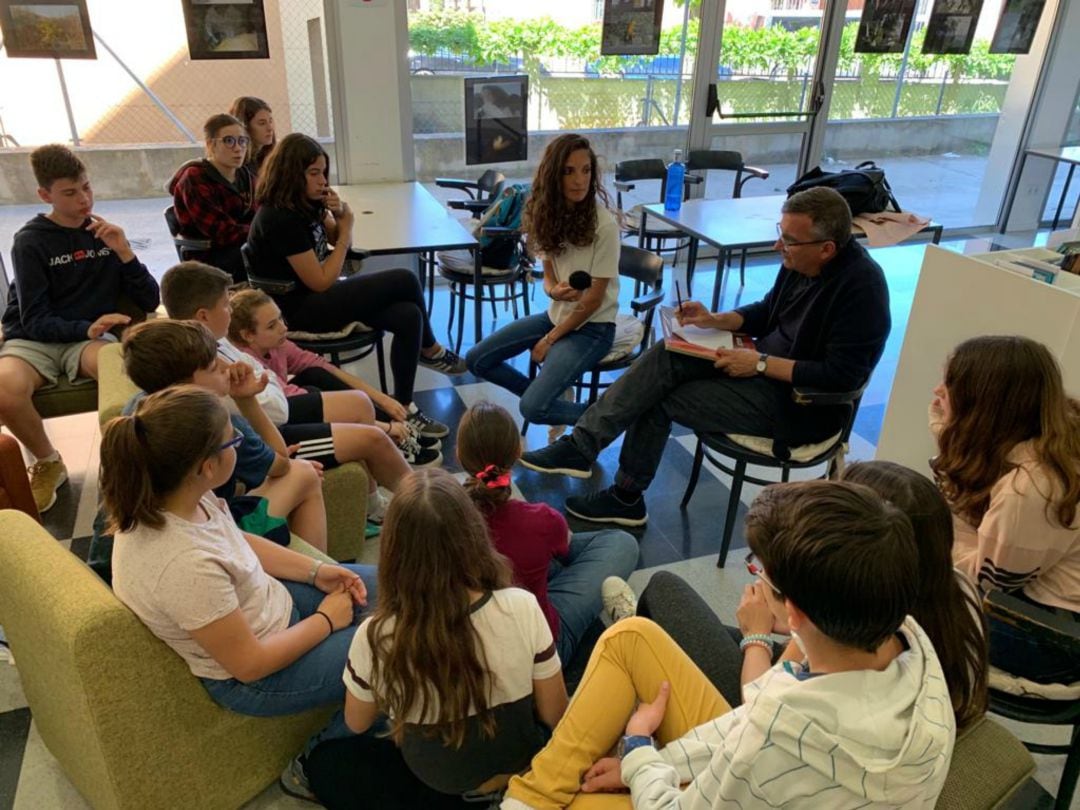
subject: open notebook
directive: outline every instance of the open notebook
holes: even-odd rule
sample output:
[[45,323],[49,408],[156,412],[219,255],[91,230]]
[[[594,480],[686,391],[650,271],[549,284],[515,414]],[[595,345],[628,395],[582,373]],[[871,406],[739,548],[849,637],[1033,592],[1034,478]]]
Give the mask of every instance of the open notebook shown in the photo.
[[690,325],[680,325],[675,316],[674,307],[660,307],[660,320],[666,347],[670,351],[713,360],[718,349],[753,348],[752,340],[742,335],[738,335],[726,330],[709,329]]

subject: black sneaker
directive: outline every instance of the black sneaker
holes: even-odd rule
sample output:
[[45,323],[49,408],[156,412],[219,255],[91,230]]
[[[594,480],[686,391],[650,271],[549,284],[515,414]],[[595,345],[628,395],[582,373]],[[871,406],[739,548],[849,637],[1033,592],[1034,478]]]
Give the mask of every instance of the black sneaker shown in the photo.
[[577,478],[589,478],[592,474],[592,462],[583,455],[573,443],[571,437],[563,437],[554,443],[540,449],[524,453],[519,460],[523,467],[544,473],[564,475]]
[[454,352],[445,347],[440,354],[431,358],[425,357],[422,353],[419,358],[419,363],[424,366],[448,375],[458,375],[467,372],[467,366],[465,360]]
[[420,468],[440,466],[443,461],[443,457],[439,449],[421,447],[417,439],[413,436],[409,436],[398,444],[399,448],[407,462],[414,468]]
[[567,499],[565,509],[567,513],[584,520],[603,523],[613,523],[618,525],[634,527],[644,525],[648,518],[643,496],[638,495],[636,502],[632,504],[625,503],[616,496],[612,487],[604,490],[584,496],[572,496]]
[[409,408],[409,413],[406,419],[406,424],[410,425],[414,433],[431,438],[441,439],[449,434],[448,426],[429,417],[412,404]]
[[442,444],[440,439],[432,436],[427,436],[421,433],[415,437],[419,445],[422,449],[427,449],[440,450]]

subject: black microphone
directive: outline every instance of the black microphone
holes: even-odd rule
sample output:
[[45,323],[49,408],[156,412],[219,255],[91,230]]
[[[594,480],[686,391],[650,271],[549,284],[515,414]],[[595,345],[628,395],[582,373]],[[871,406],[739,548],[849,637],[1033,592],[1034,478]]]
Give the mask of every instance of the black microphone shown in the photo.
[[590,288],[592,283],[592,278],[590,274],[583,270],[579,270],[571,273],[568,280],[569,285],[575,290],[582,291]]

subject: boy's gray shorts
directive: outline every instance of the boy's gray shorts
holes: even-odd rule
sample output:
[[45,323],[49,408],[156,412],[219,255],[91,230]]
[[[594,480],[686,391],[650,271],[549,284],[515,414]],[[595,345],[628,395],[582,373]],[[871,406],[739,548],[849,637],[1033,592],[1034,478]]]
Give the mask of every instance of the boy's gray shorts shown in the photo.
[[62,374],[73,384],[89,382],[90,378],[79,376],[81,353],[93,341],[87,340],[71,343],[46,343],[23,339],[6,339],[0,346],[0,357],[10,356],[19,358],[33,367],[46,381],[47,385],[56,385]]

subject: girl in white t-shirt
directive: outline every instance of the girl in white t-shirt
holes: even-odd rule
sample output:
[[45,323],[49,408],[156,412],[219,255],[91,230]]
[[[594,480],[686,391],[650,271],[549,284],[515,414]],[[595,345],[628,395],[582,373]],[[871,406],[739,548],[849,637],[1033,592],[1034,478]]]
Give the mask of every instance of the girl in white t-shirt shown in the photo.
[[[620,232],[600,176],[596,155],[586,138],[572,133],[559,136],[548,145],[540,161],[522,218],[530,252],[542,257],[544,272],[543,287],[551,302],[547,312],[519,319],[495,332],[472,348],[465,359],[471,373],[495,383],[520,396],[520,413],[530,422],[555,426],[573,425],[588,406],[565,399],[562,394],[584,373],[596,365],[612,348],[618,307]],[[525,351],[541,368],[534,380],[507,362]],[[571,275],[585,273],[573,279],[590,282],[586,290],[572,287]]]
[[[142,400],[134,414],[110,420],[102,437],[100,487],[115,540],[112,562],[114,592],[155,635],[180,655],[216,702],[238,713],[256,716],[287,715],[341,702],[345,694],[340,675],[361,609],[373,596],[374,568],[327,564],[239,530],[226,507],[210,491],[230,479],[236,462],[236,448],[244,438],[235,432],[221,398],[195,385],[182,385],[156,393]],[[309,742],[308,749],[320,740],[350,734],[339,711],[329,725]],[[302,775],[302,760],[298,758],[283,777],[286,789],[306,795],[292,774]]]
[[[531,592],[511,587],[509,565],[490,543],[484,519],[456,478],[438,470],[420,470],[405,477],[388,509],[382,535],[379,571],[380,604],[355,634],[343,676],[347,691],[344,717],[351,730],[364,736],[322,744],[309,757],[308,772],[315,795],[328,807],[435,807],[466,792],[490,787],[494,778],[524,769],[546,738],[542,726],[555,727],[568,702],[559,659],[548,623]],[[389,717],[390,737],[363,734],[384,714]]]

